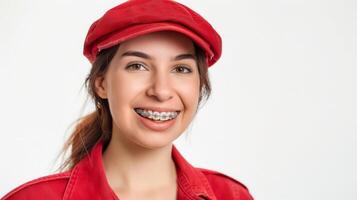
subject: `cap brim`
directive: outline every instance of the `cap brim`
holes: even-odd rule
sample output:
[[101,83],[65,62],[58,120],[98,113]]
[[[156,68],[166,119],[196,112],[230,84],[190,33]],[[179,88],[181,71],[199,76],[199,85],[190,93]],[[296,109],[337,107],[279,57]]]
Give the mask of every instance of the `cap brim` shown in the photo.
[[102,41],[98,43],[96,47],[92,49],[92,55],[97,55],[101,50],[109,48],[129,39],[135,38],[135,37],[146,34],[154,32],[163,31],[167,30],[168,31],[175,31],[183,34],[191,39],[199,46],[204,50],[206,54],[207,62],[209,62],[214,55],[208,43],[195,33],[181,25],[177,24],[164,22],[159,23],[141,24],[132,26],[121,31],[118,31],[113,34],[108,36]]

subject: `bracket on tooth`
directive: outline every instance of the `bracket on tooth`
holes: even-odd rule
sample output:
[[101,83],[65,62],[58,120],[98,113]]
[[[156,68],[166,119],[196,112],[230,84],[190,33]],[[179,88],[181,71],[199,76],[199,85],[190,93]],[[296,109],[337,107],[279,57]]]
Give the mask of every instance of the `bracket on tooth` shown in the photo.
[[156,111],[147,110],[139,109],[135,109],[136,112],[142,116],[153,120],[160,121],[164,121],[175,118],[178,114],[177,112],[162,112],[160,113]]

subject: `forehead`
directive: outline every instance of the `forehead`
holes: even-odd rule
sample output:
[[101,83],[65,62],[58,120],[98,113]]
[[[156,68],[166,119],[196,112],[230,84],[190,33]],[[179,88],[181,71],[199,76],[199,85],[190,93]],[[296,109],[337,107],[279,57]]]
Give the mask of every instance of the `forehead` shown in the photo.
[[187,37],[180,33],[171,31],[161,31],[147,34],[140,36],[134,38],[126,41],[120,44],[118,51],[138,50],[144,51],[148,53],[160,53],[164,52],[169,53],[194,53],[195,50],[193,41]]

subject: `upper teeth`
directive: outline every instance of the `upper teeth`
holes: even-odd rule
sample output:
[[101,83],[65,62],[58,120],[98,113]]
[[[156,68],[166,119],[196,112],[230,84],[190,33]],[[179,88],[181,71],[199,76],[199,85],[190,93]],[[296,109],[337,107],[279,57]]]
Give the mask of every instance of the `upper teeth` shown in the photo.
[[146,117],[155,120],[161,120],[161,121],[170,119],[175,118],[178,114],[178,112],[159,112],[150,110],[138,109],[140,108],[136,109],[135,110],[135,111],[144,117]]

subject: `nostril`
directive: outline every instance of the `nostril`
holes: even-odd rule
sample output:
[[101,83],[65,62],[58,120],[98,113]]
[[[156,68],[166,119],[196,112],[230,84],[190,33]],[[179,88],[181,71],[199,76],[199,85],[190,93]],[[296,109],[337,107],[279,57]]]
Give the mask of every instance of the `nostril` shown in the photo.
[[174,93],[173,89],[168,81],[162,80],[164,78],[155,78],[155,80],[153,84],[147,89],[147,95],[154,98],[159,101],[166,101],[172,98],[173,98]]
[[148,96],[153,98],[156,99],[156,100],[161,102],[169,100],[173,98],[173,95],[171,91],[169,90],[155,90],[149,89],[151,90],[148,90],[147,94]]

